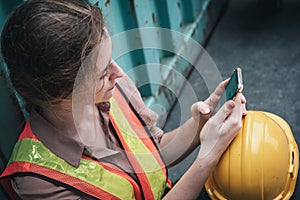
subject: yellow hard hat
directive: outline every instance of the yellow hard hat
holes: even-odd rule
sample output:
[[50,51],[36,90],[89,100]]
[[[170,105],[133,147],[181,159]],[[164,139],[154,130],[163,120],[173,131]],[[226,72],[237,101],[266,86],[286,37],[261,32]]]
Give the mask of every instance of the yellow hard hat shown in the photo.
[[290,128],[288,124],[281,118],[276,115],[270,113],[259,111],[248,111],[247,115],[243,120],[243,124],[242,128],[227,150],[223,154],[218,164],[210,176],[205,185],[206,190],[211,199],[228,199],[232,200],[236,199],[240,200],[277,199],[289,199],[292,195],[294,191],[298,172],[298,162],[299,164],[298,148]]

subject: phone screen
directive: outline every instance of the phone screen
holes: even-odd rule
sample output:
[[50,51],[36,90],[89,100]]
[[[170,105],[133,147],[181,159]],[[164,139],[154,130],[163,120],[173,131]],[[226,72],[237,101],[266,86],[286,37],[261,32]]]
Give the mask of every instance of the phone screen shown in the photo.
[[226,101],[231,100],[234,98],[239,88],[238,75],[238,70],[234,70],[234,72],[231,77],[229,83],[228,83],[222,96],[220,102],[221,105],[223,105]]

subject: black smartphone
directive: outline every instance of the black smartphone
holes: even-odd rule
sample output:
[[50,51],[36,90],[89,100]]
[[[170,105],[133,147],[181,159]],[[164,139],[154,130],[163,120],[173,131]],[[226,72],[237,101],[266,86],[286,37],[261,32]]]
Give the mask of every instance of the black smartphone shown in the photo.
[[241,68],[237,67],[234,70],[233,74],[232,74],[228,84],[227,85],[223,94],[220,101],[220,105],[223,105],[226,101],[230,100],[234,100],[234,99],[237,94],[238,93],[243,91],[242,73],[242,72]]

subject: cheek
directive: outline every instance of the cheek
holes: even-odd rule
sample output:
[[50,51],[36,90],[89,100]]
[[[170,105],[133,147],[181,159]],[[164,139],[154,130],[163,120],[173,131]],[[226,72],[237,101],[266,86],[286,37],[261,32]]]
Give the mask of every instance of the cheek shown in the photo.
[[102,80],[97,84],[97,86],[95,92],[94,99],[95,97],[95,103],[98,103],[108,101],[112,96],[112,91],[108,90],[110,88],[107,88],[109,84],[105,84],[106,82]]
[[99,80],[97,84],[95,92],[97,96],[98,95],[100,94],[101,96],[101,93],[105,93],[106,90],[107,92],[109,85],[107,82],[109,81],[105,78],[100,80]]
[[102,78],[102,80],[99,80],[96,86],[96,93],[98,93],[102,91],[104,88],[105,82]]
[[96,103],[98,103],[102,101],[103,99],[104,83],[103,79],[102,81],[101,79],[97,84],[95,90],[94,96]]

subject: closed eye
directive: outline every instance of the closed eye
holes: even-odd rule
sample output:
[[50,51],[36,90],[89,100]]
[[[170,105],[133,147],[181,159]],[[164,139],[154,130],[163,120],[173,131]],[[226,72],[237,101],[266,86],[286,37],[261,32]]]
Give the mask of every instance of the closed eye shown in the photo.
[[99,78],[99,79],[103,79],[108,73],[108,69],[112,61],[112,60],[111,58],[107,65],[102,74]]
[[106,68],[103,73],[99,78],[99,79],[103,79],[107,74],[108,72],[107,68]]

